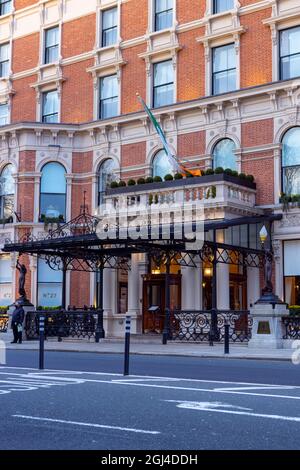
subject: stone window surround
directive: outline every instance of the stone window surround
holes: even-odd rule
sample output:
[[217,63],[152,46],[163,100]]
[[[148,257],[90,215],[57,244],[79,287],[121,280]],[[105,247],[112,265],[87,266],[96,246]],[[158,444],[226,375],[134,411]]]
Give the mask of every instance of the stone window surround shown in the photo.
[[270,27],[272,39],[272,81],[279,81],[280,77],[280,31],[291,28],[296,26],[300,26],[300,7],[288,13],[284,14],[278,14],[278,8],[276,0],[272,6],[272,16],[266,20],[263,21],[263,24]]
[[197,42],[202,43],[204,47],[205,65],[205,96],[212,96],[212,77],[213,73],[212,58],[212,49],[233,43],[235,48],[237,58],[236,65],[236,90],[240,90],[240,35],[246,31],[243,26],[238,26],[229,30],[228,29],[215,34],[205,34],[205,36],[199,37],[196,40]]
[[[61,120],[61,100],[62,84],[64,80],[61,69],[59,65],[56,66],[56,75],[49,77],[44,80],[41,78],[41,74],[42,66],[40,69],[38,76],[38,81],[30,86],[35,89],[36,93],[36,104],[37,102],[36,111],[36,121],[41,123],[42,117],[42,111],[43,101],[42,97],[43,93],[56,90],[58,94],[59,107],[58,110],[58,122],[62,121]],[[48,63],[47,65],[44,67],[48,67]]]
[[98,0],[97,4],[96,15],[96,28],[95,51],[99,49],[105,49],[105,47],[102,47],[102,12],[116,7],[118,12],[117,33],[117,41],[116,45],[106,46],[109,47],[120,45],[121,39],[121,4],[119,0],[114,0],[109,4],[102,5],[100,0]]
[[[155,30],[155,0],[148,0],[148,26],[147,35],[153,33],[160,33],[164,31],[167,31],[167,29],[156,31]],[[176,28],[177,24],[176,16],[177,14],[177,1],[173,0],[173,23],[172,28]]]

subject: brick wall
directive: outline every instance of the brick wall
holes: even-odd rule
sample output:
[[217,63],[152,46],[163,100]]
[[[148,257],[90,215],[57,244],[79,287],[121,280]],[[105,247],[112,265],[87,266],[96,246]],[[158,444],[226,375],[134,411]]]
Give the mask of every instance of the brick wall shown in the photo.
[[126,49],[122,52],[123,58],[127,63],[122,69],[122,78],[121,85],[122,89],[121,98],[122,99],[121,106],[121,110],[124,114],[141,110],[141,106],[136,96],[137,91],[142,96],[145,101],[146,97],[146,70],[145,61],[137,56],[146,50],[144,45],[143,45]]
[[198,132],[189,133],[185,134],[178,135],[177,148],[177,155],[182,158],[192,156],[197,156],[205,154],[205,131],[200,131]]
[[205,95],[205,81],[203,77],[205,76],[205,70],[204,49],[202,44],[196,42],[196,38],[202,35],[204,32],[203,28],[186,32],[179,35],[179,42],[185,46],[183,48],[178,54],[177,101],[183,101],[195,99]]
[[273,154],[270,150],[269,152],[262,152],[256,153],[251,156],[247,156],[242,162],[242,171],[247,174],[251,174],[255,177],[255,181],[257,186],[256,205],[273,204],[274,202],[274,161]]
[[93,15],[88,15],[75,20],[64,23],[62,29],[62,57],[65,58],[81,54],[90,51],[94,48],[96,33],[96,14],[91,14]]
[[246,28],[246,32],[241,35],[240,44],[240,67],[241,71],[240,78],[241,88],[264,84],[272,81],[272,42],[270,28],[268,25],[261,24],[263,20],[269,18],[271,15],[271,9],[267,9],[246,15],[241,16],[241,25]]
[[17,10],[31,6],[35,4],[37,4],[40,2],[37,0],[14,0],[14,6],[16,10]]
[[63,67],[63,75],[65,79],[62,89],[61,120],[62,122],[71,123],[77,123],[93,120],[93,94],[94,90],[93,85],[92,75],[86,72],[87,68],[93,65],[93,60],[85,60],[87,61],[82,61]]
[[71,272],[70,279],[70,306],[82,307],[85,305],[90,306],[90,274],[85,272]]
[[145,142],[142,142],[138,143],[123,145],[121,149],[121,167],[131,166],[134,165],[143,164],[145,163],[146,149],[146,144]]
[[15,93],[12,100],[12,111],[11,116],[12,122],[25,121],[31,121],[31,122],[36,120],[36,92],[30,85],[36,81],[36,76],[30,76],[18,80],[14,80],[13,84],[13,88]]
[[38,65],[39,59],[39,33],[35,33],[24,37],[22,37],[13,41],[12,54],[12,65],[13,73],[18,73],[30,69],[34,68]]
[[268,144],[273,142],[273,119],[268,119],[243,123],[242,124],[242,147],[250,147]]
[[177,20],[180,24],[190,22],[196,19],[198,19],[204,16],[206,8],[206,2],[203,0],[189,0],[184,2],[179,0],[177,3],[176,8]]
[[128,2],[122,3],[121,10],[122,14],[121,35],[122,39],[126,40],[145,35],[148,25],[148,0],[132,0]]

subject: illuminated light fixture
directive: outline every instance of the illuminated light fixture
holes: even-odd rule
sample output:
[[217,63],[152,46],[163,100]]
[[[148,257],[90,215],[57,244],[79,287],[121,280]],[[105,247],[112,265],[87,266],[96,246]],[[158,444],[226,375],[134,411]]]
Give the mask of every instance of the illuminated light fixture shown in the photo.
[[153,274],[160,274],[160,269],[154,269],[150,272]]
[[213,273],[213,272],[212,268],[204,268],[204,276],[207,277],[212,277]]
[[207,287],[206,286],[206,282],[203,282],[202,285],[203,288]]
[[262,244],[263,246],[268,236],[268,234],[267,230],[265,226],[263,226],[260,231],[259,234],[260,240]]

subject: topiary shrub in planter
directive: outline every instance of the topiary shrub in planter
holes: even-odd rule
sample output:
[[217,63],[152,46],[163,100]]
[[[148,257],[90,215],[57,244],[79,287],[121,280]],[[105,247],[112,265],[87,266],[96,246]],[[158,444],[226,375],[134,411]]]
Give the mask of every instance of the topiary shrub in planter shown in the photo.
[[118,187],[126,187],[126,182],[122,180],[118,183]]
[[240,173],[239,176],[240,179],[246,180],[247,179],[247,175],[244,173]]
[[237,177],[239,176],[238,171],[234,170],[232,170],[232,176]]
[[162,178],[160,176],[156,176],[153,178],[153,182],[162,182]]
[[217,167],[214,171],[215,174],[220,174],[224,173],[224,171],[223,167]]
[[205,175],[209,176],[210,175],[214,175],[215,173],[215,171],[211,168],[210,168],[205,171]]
[[145,178],[141,177],[142,178],[138,178],[137,183],[138,184],[145,184],[146,183]]
[[178,180],[183,179],[183,175],[180,173],[175,173],[174,178],[174,180]]
[[253,180],[255,180],[253,175],[246,175],[247,182],[248,181],[252,183],[255,181]]
[[289,306],[289,312],[291,316],[299,316],[300,318],[300,306],[298,305],[293,305]]
[[149,183],[147,184],[152,183],[153,183],[153,178],[154,177],[150,176],[148,177],[147,177],[145,181],[147,182],[145,183]]
[[136,185],[136,181],[133,179],[129,179],[127,183],[127,186],[132,186]]
[[224,173],[228,175],[232,175],[233,174],[233,170],[229,169],[231,168],[226,168],[224,171]]
[[168,174],[166,176],[165,174],[164,180],[167,181],[172,181],[174,179],[173,176],[174,175]]
[[118,188],[119,187],[119,183],[115,181],[112,181],[110,184],[110,188],[113,189]]

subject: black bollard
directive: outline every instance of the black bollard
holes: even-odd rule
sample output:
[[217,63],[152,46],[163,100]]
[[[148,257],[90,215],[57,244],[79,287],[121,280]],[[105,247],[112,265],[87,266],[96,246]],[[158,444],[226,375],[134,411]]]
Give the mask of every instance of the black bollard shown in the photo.
[[124,374],[122,375],[126,376],[129,375],[129,362],[130,342],[130,338],[131,320],[131,316],[127,315],[126,317],[125,328],[125,342],[124,361]]
[[45,317],[42,315],[40,315],[39,318],[39,369],[42,370],[44,369],[44,350],[45,330]]
[[227,321],[224,327],[225,329],[224,344],[224,354],[229,354],[229,325]]

